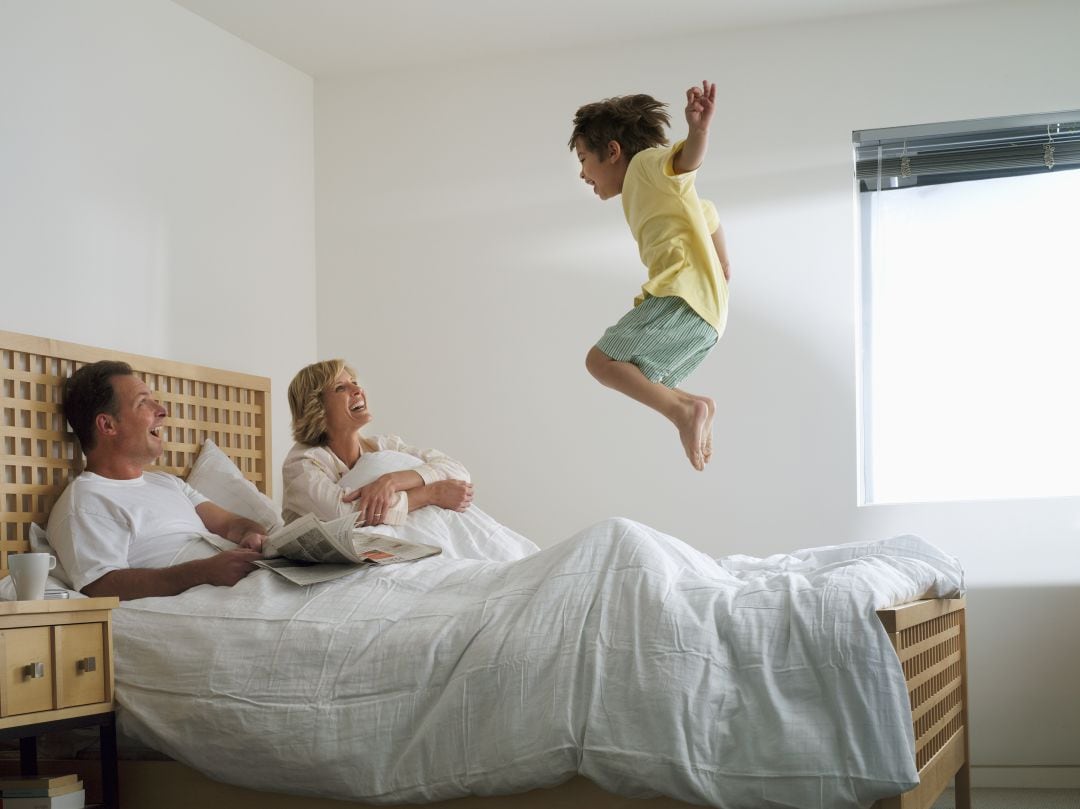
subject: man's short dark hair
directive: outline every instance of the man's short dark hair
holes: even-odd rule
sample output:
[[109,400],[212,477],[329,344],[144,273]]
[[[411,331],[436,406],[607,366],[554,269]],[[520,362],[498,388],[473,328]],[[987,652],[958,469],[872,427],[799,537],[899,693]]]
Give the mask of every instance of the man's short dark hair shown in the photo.
[[84,453],[93,449],[97,439],[95,424],[97,414],[106,413],[114,417],[118,416],[119,404],[112,382],[113,377],[130,375],[134,372],[127,362],[105,360],[83,366],[66,379],[62,386],[62,408],[64,415],[79,441]]

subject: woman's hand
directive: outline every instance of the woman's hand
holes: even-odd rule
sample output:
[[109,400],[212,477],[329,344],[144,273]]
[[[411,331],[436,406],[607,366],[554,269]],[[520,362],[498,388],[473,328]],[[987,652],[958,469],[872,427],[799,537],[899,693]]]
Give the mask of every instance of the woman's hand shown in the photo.
[[393,477],[393,473],[388,473],[365,486],[348,493],[343,498],[343,502],[350,502],[357,501],[357,510],[358,514],[356,524],[370,526],[382,524],[384,515],[387,514],[397,495],[398,487]]
[[473,485],[469,482],[458,480],[447,480],[433,483],[428,485],[430,497],[430,504],[439,506],[443,508],[462,512],[468,508],[473,498]]

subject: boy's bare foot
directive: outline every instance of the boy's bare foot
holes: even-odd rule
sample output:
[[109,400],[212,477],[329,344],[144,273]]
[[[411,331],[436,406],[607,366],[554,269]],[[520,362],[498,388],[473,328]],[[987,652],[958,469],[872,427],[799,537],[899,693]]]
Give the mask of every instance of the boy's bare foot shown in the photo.
[[695,399],[687,403],[684,415],[676,424],[678,428],[681,442],[688,458],[696,470],[702,471],[705,463],[702,450],[705,439],[704,431],[706,424],[709,420],[709,408],[704,401]]
[[690,393],[680,389],[675,389],[686,408],[702,403],[707,407],[707,417],[701,432],[700,441],[700,451],[703,463],[708,465],[712,455],[712,435],[713,425],[716,409],[715,401],[709,397]]
[[702,396],[697,398],[705,402],[708,410],[708,417],[704,429],[704,441],[702,449],[703,460],[706,465],[710,462],[712,455],[712,439],[713,423],[716,409],[714,399]]

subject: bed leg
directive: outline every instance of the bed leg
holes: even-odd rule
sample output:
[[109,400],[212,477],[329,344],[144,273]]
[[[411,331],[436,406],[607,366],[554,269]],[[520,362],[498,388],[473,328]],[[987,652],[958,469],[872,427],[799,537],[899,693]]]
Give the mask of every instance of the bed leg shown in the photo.
[[956,772],[954,783],[955,805],[955,809],[971,809],[970,765],[966,763]]
[[108,721],[101,724],[99,730],[103,800],[103,806],[107,809],[119,809],[118,778],[118,757],[115,713],[110,713]]
[[20,746],[20,772],[23,777],[36,777],[38,773],[37,740],[37,736],[28,736],[19,738]]
[[968,684],[967,649],[967,623],[966,608],[960,611],[960,639],[962,655],[962,718],[964,730],[964,760],[962,766],[957,770],[954,780],[955,809],[971,809],[970,730]]

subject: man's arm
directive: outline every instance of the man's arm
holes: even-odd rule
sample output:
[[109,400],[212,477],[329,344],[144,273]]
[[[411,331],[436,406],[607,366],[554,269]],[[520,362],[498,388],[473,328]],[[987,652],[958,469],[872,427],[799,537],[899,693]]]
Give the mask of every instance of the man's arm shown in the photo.
[[685,112],[688,128],[688,134],[682,148],[674,157],[673,168],[677,175],[697,170],[703,163],[708,148],[709,127],[715,109],[716,85],[704,80],[701,87],[694,86],[687,90],[687,104]]
[[256,568],[253,562],[261,558],[261,554],[253,550],[240,549],[233,551],[223,551],[209,558],[196,560],[165,568],[127,568],[110,571],[81,589],[86,596],[116,596],[123,600],[127,600],[147,597],[176,595],[199,584],[211,584],[219,586],[233,586]]
[[266,529],[253,521],[230,512],[208,500],[199,504],[195,509],[206,528],[213,533],[234,542],[241,547],[257,551],[261,550],[265,535]]

